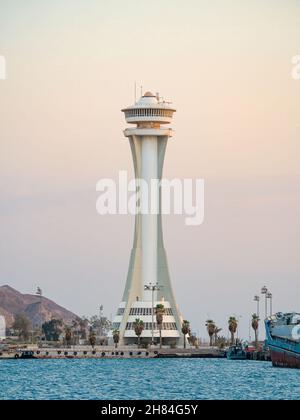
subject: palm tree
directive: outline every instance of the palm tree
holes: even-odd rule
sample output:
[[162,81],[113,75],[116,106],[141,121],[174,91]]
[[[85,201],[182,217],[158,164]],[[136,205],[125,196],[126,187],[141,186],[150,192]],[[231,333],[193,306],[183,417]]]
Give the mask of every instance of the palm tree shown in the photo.
[[228,339],[227,341],[226,337],[224,337],[220,336],[219,338],[218,336],[218,339],[216,343],[217,344],[215,345],[221,349],[225,348],[228,344]]
[[137,334],[138,340],[138,348],[140,348],[140,341],[142,333],[144,329],[144,322],[142,320],[138,319],[136,319],[134,323],[134,329],[136,336]]
[[72,331],[70,327],[66,327],[65,332],[65,340],[68,347],[70,346],[72,339]]
[[29,338],[31,326],[30,320],[24,315],[15,315],[14,320],[13,329],[18,332],[19,339],[21,340],[27,341]]
[[119,330],[114,330],[113,333],[113,339],[115,346],[116,349],[118,346],[118,344],[120,340],[120,334]]
[[208,320],[206,323],[207,330],[210,340],[210,347],[213,347],[213,338],[215,334],[216,330],[216,325],[213,320]]
[[86,341],[87,335],[88,326],[89,322],[87,318],[83,318],[79,320],[80,334],[80,338]]
[[190,325],[189,321],[185,320],[184,320],[182,324],[182,332],[184,336],[184,349],[186,349],[186,334],[187,336],[190,332]]
[[231,345],[234,345],[235,339],[235,335],[237,331],[238,325],[238,321],[235,317],[231,316],[229,319],[228,323],[229,325],[229,330],[231,334]]
[[222,328],[218,328],[216,325],[214,336],[215,340],[215,346],[217,346],[219,336],[218,335],[222,330]]
[[259,322],[260,320],[258,315],[257,314],[253,314],[252,317],[252,327],[255,333],[255,345],[257,351],[258,349],[258,336]]
[[160,304],[158,304],[155,309],[156,317],[156,321],[158,326],[160,337],[160,348],[162,348],[162,333],[163,317],[165,313],[165,310],[164,305]]
[[192,346],[197,348],[198,344],[198,340],[196,336],[194,335],[190,335],[189,341],[191,345]]
[[90,330],[89,338],[89,342],[93,349],[94,349],[96,342],[96,336],[92,328]]
[[75,344],[78,344],[79,340],[79,336],[80,328],[79,330],[80,323],[80,319],[78,318],[76,318],[72,320],[72,326],[71,328],[73,332],[73,336]]

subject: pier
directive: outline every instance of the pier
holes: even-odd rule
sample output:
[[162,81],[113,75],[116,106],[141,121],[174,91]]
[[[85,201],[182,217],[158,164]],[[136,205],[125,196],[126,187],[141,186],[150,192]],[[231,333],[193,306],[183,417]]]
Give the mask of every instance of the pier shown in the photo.
[[119,359],[156,358],[224,358],[226,355],[225,351],[213,348],[185,349],[174,349],[166,348],[160,349],[156,348],[144,349],[122,347],[118,348],[106,347],[96,347],[92,349],[89,347],[75,346],[71,348],[35,348],[29,347],[0,352],[0,360],[3,359],[105,359],[110,358]]

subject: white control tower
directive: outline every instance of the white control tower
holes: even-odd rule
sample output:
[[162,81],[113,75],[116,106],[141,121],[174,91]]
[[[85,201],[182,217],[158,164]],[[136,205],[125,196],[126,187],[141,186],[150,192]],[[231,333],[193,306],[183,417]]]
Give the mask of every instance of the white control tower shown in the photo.
[[[128,275],[123,298],[113,322],[113,330],[120,330],[120,345],[128,345],[136,343],[137,338],[134,329],[134,323],[137,318],[144,322],[144,330],[141,337],[143,343],[150,343],[154,337],[154,342],[158,342],[159,337],[154,308],[159,304],[163,304],[165,309],[162,328],[163,345],[183,345],[182,324],[182,319],[176,303],[171,285],[166,254],[163,241],[161,209],[161,190],[156,195],[151,197],[151,205],[157,208],[157,212],[141,212],[136,215],[134,241],[130,262]],[[168,103],[161,101],[158,95],[146,92],[136,104],[123,110],[127,124],[134,124],[135,128],[127,128],[124,133],[129,140],[133,158],[135,173],[135,178],[145,180],[149,188],[140,188],[140,208],[144,209],[149,207],[148,193],[151,189],[151,180],[161,180],[162,176],[165,153],[168,140],[173,134],[172,130],[165,126],[171,123],[175,109]]]

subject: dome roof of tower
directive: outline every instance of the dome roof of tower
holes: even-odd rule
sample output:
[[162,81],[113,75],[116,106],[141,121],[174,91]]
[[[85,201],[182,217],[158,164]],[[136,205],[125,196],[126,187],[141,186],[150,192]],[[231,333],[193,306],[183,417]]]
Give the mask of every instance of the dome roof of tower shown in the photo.
[[153,92],[148,91],[142,96],[145,97],[155,97],[157,96],[152,93]]

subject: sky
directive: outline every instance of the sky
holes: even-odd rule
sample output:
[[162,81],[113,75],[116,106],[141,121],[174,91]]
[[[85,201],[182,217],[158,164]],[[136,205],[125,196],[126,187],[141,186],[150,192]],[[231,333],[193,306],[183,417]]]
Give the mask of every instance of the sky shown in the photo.
[[39,285],[46,296],[80,315],[96,314],[101,303],[107,315],[114,314],[123,294],[132,244],[134,220],[132,216],[99,216],[96,212],[96,182],[102,178],[117,178],[119,170],[128,170],[133,176],[130,147],[122,132],[126,126],[121,109],[134,102],[134,84],[161,94],[167,100],[172,100],[177,111],[173,124],[175,135],[168,145],[164,174],[166,178],[203,178],[205,182],[205,222],[199,227],[187,227],[182,216],[164,217],[164,232],[171,277],[178,303],[184,318],[190,320],[194,331],[205,337],[205,321],[210,317],[227,333],[227,321],[230,314],[240,317],[240,336],[249,337],[249,318],[257,310],[252,298],[266,284],[273,293],[275,311],[299,310],[300,246],[300,117],[300,82],[291,77],[292,57],[300,54],[300,4],[298,0],[187,0],[131,0],[127,2],[120,0],[0,0],[0,54],[6,58],[8,78],[0,81],[0,284],[8,284],[23,292],[34,292]]

